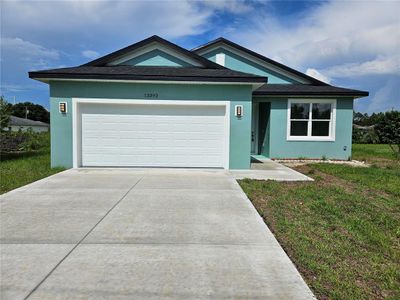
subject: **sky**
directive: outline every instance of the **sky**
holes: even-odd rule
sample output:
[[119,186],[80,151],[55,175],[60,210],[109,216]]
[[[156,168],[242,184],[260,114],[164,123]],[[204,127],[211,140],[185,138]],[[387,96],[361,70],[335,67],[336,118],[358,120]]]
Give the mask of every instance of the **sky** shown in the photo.
[[143,1],[123,0],[37,1],[33,0],[17,1],[1,0],[1,93],[10,103],[29,101],[49,107],[49,85],[28,78],[28,71],[74,66],[82,64],[156,34],[181,46],[190,49],[221,36],[268,57],[333,85],[369,91],[371,96],[355,100],[355,110],[370,113],[400,108],[400,1],[281,1],[255,0],[247,1],[237,0],[195,1],[183,0]]

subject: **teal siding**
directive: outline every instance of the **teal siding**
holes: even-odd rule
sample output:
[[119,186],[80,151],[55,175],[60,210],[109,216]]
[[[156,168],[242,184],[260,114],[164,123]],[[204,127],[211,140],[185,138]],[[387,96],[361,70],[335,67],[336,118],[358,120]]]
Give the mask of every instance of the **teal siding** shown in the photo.
[[[50,100],[50,126],[51,148],[51,163],[52,167],[60,166],[69,168],[73,165],[72,156],[72,102],[70,98],[64,97],[57,97],[57,100]],[[58,109],[58,102],[67,102],[67,114],[63,114],[59,113]]]
[[[90,98],[144,99],[144,93],[157,93],[159,99],[168,100],[178,100],[231,101],[230,130],[230,150],[229,165],[230,169],[247,169],[250,167],[251,127],[251,87],[246,85],[214,85],[156,84],[120,83],[71,82],[53,81],[50,84],[51,132],[51,162],[52,166],[62,166],[68,168],[72,168],[72,107],[71,102],[73,97]],[[68,112],[65,116],[58,112],[58,102],[67,100],[68,106]],[[244,109],[244,115],[240,120],[234,116],[234,105],[243,105]]]
[[214,50],[203,55],[206,58],[214,62],[216,61],[216,54],[221,53],[225,53],[225,67],[242,72],[254,74],[268,77],[268,83],[275,84],[286,84],[299,83],[294,80],[283,75],[273,71],[260,65],[250,61],[227,50],[223,48],[219,48]]
[[163,66],[180,67],[193,66],[176,57],[157,49],[156,49],[129,60],[120,65],[126,65],[147,66]]
[[[346,160],[351,156],[352,136],[353,98],[338,98],[336,110],[336,124],[335,141],[287,141],[287,107],[288,103],[287,98],[257,98],[257,100],[271,102],[271,108],[269,128],[269,157],[274,158],[311,158],[320,159],[323,157],[334,159]],[[262,154],[268,154],[267,152]]]

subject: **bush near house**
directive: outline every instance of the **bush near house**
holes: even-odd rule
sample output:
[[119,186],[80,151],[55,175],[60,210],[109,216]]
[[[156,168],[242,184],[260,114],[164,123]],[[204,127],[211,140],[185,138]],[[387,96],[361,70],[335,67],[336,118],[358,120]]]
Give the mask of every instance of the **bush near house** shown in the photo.
[[240,184],[258,211],[297,267],[315,294],[320,299],[400,299],[400,250],[399,246],[400,232],[400,162],[396,160],[388,145],[353,145],[353,155],[355,159],[368,161],[372,167],[356,167],[324,163],[301,166],[296,169],[315,179],[315,182],[282,182],[247,180],[241,180]]
[[26,131],[12,132],[0,132],[0,150],[3,158],[10,154],[17,154],[20,152],[25,152],[36,151],[49,148],[50,144],[50,137],[48,132],[36,133],[31,130]]

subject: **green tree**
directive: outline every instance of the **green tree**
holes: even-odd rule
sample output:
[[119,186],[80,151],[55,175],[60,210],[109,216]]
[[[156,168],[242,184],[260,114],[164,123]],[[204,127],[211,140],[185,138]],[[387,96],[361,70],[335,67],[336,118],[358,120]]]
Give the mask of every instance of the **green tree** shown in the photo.
[[41,121],[49,124],[50,114],[43,106],[29,102],[25,102],[23,103],[18,103],[12,106],[11,114],[14,116],[22,118],[26,118],[37,121]]
[[371,126],[376,124],[381,121],[384,117],[384,113],[381,112],[377,113],[373,113],[370,115],[366,114],[368,113],[353,112],[353,123],[362,126]]
[[1,96],[0,99],[0,130],[4,130],[3,129],[8,127],[11,109],[11,105],[5,100],[3,96]]
[[383,118],[379,121],[375,127],[375,130],[381,142],[389,145],[398,159],[400,159],[400,111],[390,111],[385,113]]

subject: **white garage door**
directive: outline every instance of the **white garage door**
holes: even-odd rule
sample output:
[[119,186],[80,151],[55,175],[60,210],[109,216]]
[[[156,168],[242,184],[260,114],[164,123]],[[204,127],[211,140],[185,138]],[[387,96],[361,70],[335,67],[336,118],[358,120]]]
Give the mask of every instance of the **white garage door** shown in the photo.
[[226,147],[225,106],[181,105],[162,105],[80,104],[81,132],[82,166],[143,166],[166,167],[216,167],[221,168],[225,166]]

